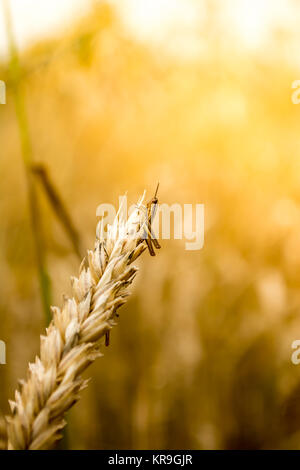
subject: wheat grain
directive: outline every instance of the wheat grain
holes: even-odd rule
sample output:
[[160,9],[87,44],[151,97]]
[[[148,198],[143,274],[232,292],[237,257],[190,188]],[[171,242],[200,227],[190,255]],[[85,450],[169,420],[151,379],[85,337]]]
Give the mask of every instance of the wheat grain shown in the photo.
[[71,278],[73,297],[65,300],[62,309],[52,307],[53,318],[46,332],[45,336],[41,336],[40,355],[29,367],[27,381],[19,381],[19,389],[15,393],[15,400],[10,402],[12,414],[7,417],[8,449],[50,449],[61,436],[61,429],[65,426],[64,416],[67,410],[78,401],[80,392],[88,383],[81,378],[81,373],[101,354],[99,350],[99,341],[108,334],[115,322],[117,309],[125,303],[127,295],[126,289],[136,275],[137,269],[131,264],[145,249],[144,236],[148,221],[142,198],[127,221],[122,220],[119,214],[112,225],[108,227],[107,236],[103,237],[103,225],[98,224],[94,251],[88,251],[87,258],[81,265],[79,278]]

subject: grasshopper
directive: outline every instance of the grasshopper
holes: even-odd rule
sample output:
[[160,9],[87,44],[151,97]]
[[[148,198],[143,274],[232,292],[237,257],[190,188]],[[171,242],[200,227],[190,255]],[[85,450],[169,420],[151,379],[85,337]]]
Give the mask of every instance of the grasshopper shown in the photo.
[[[145,208],[147,212],[147,223],[146,228],[145,239],[149,252],[151,256],[155,256],[155,252],[153,246],[153,244],[156,249],[160,249],[161,247],[154,234],[151,225],[151,223],[155,216],[157,208],[158,202],[157,194],[158,192],[159,184],[158,182],[154,196],[147,204]],[[110,342],[110,333],[109,331],[105,333],[105,346],[109,346]]]
[[155,252],[153,246],[153,244],[156,249],[160,249],[161,247],[159,243],[156,238],[155,234],[153,232],[151,224],[155,216],[158,204],[158,200],[157,195],[159,186],[158,182],[154,196],[147,204],[146,206],[147,214],[147,221],[146,236],[145,240],[150,254],[151,256],[155,256]]

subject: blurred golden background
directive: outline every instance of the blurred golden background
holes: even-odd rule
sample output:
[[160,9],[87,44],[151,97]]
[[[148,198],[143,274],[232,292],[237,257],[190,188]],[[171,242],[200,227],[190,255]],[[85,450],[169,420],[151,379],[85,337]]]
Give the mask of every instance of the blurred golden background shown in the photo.
[[[44,287],[53,304],[61,305],[63,293],[70,293],[70,276],[78,272],[79,260],[74,247],[74,229],[78,234],[81,251],[93,246],[97,207],[101,202],[118,204],[118,196],[127,191],[132,204],[145,188],[151,196],[159,179],[161,203],[205,203],[205,243],[202,251],[185,251],[184,241],[162,240],[162,249],[156,258],[143,257],[130,301],[120,312],[120,322],[111,335],[111,345],[85,375],[93,377],[79,404],[68,414],[68,428],[64,446],[71,449],[263,449],[300,448],[300,368],[291,363],[291,343],[300,337],[300,107],[292,103],[292,82],[299,78],[299,34],[300,5],[294,1],[187,1],[121,2],[91,1],[90,8],[58,32],[21,48],[18,37],[19,63],[12,47],[14,24],[6,30],[4,20],[0,37],[8,52],[0,62],[0,77],[7,85],[7,105],[0,105],[0,337],[7,345],[7,365],[0,365],[0,409],[6,414],[18,379],[25,376],[27,364],[39,351],[39,336],[46,326],[41,297],[27,187],[33,186],[39,211],[36,217],[43,255]],[[43,166],[64,204],[67,221],[56,202],[52,208],[39,175],[26,175],[23,156],[30,158],[30,164]],[[69,218],[74,226],[73,243],[68,234]]]

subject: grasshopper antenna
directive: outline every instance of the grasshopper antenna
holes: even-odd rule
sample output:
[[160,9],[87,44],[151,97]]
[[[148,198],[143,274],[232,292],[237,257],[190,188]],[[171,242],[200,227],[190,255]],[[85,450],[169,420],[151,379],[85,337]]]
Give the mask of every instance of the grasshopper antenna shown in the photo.
[[154,196],[154,199],[157,199],[157,195],[160,183],[158,181],[156,189]]

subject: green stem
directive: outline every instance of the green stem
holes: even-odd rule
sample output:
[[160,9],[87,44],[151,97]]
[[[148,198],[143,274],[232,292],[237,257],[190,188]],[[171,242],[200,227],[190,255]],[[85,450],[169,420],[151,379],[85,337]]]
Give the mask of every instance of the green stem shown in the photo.
[[8,0],[3,0],[3,6],[10,56],[10,70],[13,87],[14,100],[17,119],[20,136],[21,146],[21,151],[24,164],[26,178],[31,225],[34,241],[40,288],[43,307],[46,317],[48,323],[50,319],[51,287],[50,280],[46,266],[42,234],[40,225],[39,208],[35,184],[31,169],[32,165],[32,148],[30,138],[29,128],[20,80],[21,74],[21,69],[16,45],[14,37],[10,10]]

